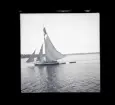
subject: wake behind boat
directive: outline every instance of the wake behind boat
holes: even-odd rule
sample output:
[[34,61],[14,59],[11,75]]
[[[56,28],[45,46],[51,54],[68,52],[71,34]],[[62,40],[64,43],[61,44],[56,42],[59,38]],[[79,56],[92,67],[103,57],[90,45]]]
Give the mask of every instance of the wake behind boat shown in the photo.
[[[46,31],[45,27],[43,28],[44,36],[44,42],[41,47],[39,54],[40,55],[38,55],[36,60],[34,60],[35,56],[35,51],[37,50],[35,50],[26,62],[28,63],[32,62],[36,65],[34,66],[39,65],[55,65],[59,64],[58,59],[60,59],[64,57],[64,55],[57,51],[53,44],[52,43]],[[43,48],[45,50],[45,54],[43,54]]]

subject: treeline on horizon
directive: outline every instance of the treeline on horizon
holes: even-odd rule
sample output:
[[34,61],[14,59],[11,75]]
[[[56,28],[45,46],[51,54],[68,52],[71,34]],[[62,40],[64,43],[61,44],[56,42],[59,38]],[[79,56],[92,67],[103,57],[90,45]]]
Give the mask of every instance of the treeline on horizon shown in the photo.
[[[21,54],[21,58],[28,58],[33,54]],[[35,54],[34,57],[37,57],[38,55],[39,54]]]
[[[86,54],[92,54],[101,53],[99,52],[92,52],[88,53],[78,53],[66,54],[62,54],[66,56],[67,55],[73,55]],[[21,58],[28,58],[33,54],[21,54]],[[40,54],[35,54],[34,57],[36,57]]]

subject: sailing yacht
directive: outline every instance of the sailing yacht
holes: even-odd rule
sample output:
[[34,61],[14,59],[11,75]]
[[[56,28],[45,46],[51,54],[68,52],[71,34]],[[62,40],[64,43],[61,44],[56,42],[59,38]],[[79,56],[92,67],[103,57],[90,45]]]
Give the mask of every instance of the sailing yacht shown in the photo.
[[[50,65],[59,64],[58,59],[60,59],[64,57],[64,55],[57,51],[53,44],[52,43],[46,31],[45,27],[43,28],[44,36],[44,41],[42,45],[41,44],[41,48],[39,54],[40,55],[38,55],[36,60],[34,60],[35,55],[35,51],[37,50],[35,50],[27,61],[26,60],[27,63],[32,62],[36,65]],[[45,53],[43,53],[43,48],[45,51]]]

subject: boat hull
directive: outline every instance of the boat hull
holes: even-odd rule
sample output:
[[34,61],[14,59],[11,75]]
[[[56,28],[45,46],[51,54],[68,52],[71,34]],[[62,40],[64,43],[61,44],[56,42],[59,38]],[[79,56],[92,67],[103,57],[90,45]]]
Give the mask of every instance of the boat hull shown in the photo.
[[60,63],[56,62],[47,63],[43,63],[37,62],[39,63],[34,63],[35,66],[39,66],[50,65],[58,65]]

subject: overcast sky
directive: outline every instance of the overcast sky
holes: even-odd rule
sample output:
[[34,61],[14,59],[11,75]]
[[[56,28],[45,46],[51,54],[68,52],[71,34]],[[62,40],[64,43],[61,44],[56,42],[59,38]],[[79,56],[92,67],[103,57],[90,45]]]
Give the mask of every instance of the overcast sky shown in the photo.
[[99,44],[99,34],[100,36],[99,29],[99,14],[97,13],[82,13],[76,14],[68,13],[66,14],[20,14],[20,18],[21,40],[21,54],[31,54],[36,48],[36,53],[39,53],[40,48],[43,42],[43,26],[45,26],[47,33],[56,49],[63,54],[74,53],[81,53],[94,52],[98,52],[100,51]]

